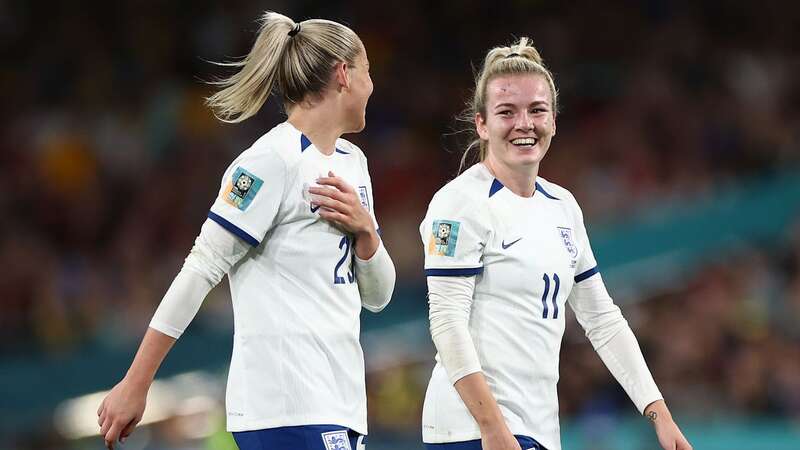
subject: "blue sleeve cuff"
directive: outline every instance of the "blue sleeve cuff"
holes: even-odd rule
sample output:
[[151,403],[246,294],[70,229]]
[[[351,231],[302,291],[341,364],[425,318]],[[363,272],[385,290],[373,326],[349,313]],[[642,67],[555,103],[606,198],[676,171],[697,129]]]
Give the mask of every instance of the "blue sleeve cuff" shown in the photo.
[[229,221],[215,213],[210,210],[207,217],[217,223],[228,231],[237,236],[255,248],[259,245],[259,241],[243,230]]
[[477,267],[475,268],[463,268],[441,269],[425,269],[425,276],[468,276],[477,275],[482,273],[484,269],[483,267]]
[[597,266],[594,267],[585,271],[580,274],[575,276],[574,279],[575,283],[578,283],[585,280],[589,278],[595,274],[599,273]]

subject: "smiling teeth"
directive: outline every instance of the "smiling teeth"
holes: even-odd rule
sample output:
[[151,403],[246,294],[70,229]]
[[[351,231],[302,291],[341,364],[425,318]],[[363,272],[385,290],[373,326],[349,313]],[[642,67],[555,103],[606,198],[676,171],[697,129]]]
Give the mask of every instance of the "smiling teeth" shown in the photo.
[[513,145],[535,145],[537,140],[536,138],[519,138],[511,141]]

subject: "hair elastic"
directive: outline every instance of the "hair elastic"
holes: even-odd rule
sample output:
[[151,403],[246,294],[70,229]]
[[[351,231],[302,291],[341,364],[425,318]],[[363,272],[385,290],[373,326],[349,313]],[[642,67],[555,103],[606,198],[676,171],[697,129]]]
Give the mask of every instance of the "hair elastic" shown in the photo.
[[505,57],[506,59],[514,57],[521,56],[520,54],[516,53],[511,53],[509,54]]
[[288,32],[288,36],[291,37],[293,37],[300,32],[301,28],[301,27],[300,23],[295,24],[295,25],[292,30]]

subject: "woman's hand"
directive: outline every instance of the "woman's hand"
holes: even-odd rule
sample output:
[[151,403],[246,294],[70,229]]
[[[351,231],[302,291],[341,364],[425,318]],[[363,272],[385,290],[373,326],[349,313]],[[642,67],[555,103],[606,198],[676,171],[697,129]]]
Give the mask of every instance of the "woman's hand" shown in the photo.
[[107,449],[112,450],[117,440],[122,444],[142,418],[145,409],[147,393],[149,386],[135,383],[123,378],[109,393],[101,403],[98,409],[98,423],[101,427],[100,432],[104,439]]
[[645,410],[645,415],[649,417],[650,414],[654,412],[656,416],[653,422],[659,443],[664,450],[692,450],[692,447],[682,433],[673,419],[663,400],[659,400],[649,405]]
[[379,240],[372,218],[366,208],[362,205],[359,197],[355,190],[341,178],[336,176],[333,172],[329,172],[327,177],[321,177],[316,182],[322,186],[309,188],[309,192],[314,195],[311,202],[312,207],[320,206],[319,213],[320,217],[329,221],[342,230],[353,235],[355,239],[355,244],[356,255],[363,260],[369,259],[378,248]]

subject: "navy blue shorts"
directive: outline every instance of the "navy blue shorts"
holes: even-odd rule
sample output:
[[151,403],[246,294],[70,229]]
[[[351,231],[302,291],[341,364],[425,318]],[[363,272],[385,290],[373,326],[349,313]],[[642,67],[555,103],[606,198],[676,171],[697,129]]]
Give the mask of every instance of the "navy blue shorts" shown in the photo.
[[367,438],[354,431],[344,427],[335,425],[306,425],[304,426],[292,426],[240,432],[232,432],[233,436],[240,450],[361,450]]
[[[480,438],[475,440],[457,442],[433,444],[424,443],[426,450],[482,450],[481,442]],[[516,438],[523,450],[548,450],[531,437],[519,435],[515,435]]]

